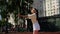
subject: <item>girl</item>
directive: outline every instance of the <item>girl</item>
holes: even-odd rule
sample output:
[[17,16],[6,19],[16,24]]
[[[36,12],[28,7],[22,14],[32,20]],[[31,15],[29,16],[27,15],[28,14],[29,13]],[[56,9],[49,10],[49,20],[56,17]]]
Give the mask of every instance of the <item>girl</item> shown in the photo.
[[40,28],[37,18],[36,13],[37,13],[35,9],[36,8],[31,8],[31,14],[26,15],[22,16],[24,15],[20,15],[18,16],[23,17],[31,19],[33,26],[33,34],[38,34],[38,32],[40,29]]

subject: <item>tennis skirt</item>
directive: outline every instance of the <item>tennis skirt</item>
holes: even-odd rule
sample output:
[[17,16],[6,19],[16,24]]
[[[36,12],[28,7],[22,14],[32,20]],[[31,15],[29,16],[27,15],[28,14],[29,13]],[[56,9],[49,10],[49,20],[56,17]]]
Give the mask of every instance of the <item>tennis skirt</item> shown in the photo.
[[38,22],[37,22],[33,24],[33,30],[40,30],[40,26]]

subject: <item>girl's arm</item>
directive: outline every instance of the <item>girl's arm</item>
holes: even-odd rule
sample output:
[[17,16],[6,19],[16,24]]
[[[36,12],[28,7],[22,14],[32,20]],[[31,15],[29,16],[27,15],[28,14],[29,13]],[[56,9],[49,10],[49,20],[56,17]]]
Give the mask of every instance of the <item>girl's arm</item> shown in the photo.
[[27,18],[29,16],[25,15],[18,14],[19,17],[22,17]]

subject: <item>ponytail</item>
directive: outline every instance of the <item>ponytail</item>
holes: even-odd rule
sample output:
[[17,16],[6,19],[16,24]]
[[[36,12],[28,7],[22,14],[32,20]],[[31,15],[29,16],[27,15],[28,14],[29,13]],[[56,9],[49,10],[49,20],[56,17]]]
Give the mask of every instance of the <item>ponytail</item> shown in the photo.
[[35,8],[36,12],[37,19],[38,21],[38,10],[36,9]]

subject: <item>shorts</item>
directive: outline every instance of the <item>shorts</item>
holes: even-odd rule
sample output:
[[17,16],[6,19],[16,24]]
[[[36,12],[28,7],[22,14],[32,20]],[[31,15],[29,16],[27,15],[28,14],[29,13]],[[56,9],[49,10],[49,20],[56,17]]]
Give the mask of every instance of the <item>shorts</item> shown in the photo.
[[40,26],[38,22],[37,22],[33,24],[33,30],[40,30]]

